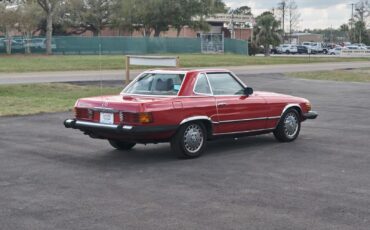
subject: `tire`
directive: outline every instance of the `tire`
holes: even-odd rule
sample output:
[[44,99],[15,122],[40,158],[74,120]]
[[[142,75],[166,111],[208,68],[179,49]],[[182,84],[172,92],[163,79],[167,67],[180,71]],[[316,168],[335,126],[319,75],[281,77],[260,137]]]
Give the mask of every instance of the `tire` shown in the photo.
[[291,142],[295,140],[298,136],[300,132],[301,127],[301,123],[299,113],[294,109],[289,109],[289,110],[285,112],[283,116],[281,118],[277,127],[274,132],[273,132],[276,139],[281,142]]
[[174,136],[172,137],[171,142],[171,150],[180,158],[187,158],[187,159],[199,157],[203,153],[206,148],[207,142],[207,132],[205,126],[200,122],[190,122],[181,126]]
[[129,150],[133,148],[133,147],[137,144],[132,142],[128,142],[113,140],[108,140],[111,146],[117,149],[118,150]]
[[290,54],[290,51],[288,50],[287,49],[286,54]]

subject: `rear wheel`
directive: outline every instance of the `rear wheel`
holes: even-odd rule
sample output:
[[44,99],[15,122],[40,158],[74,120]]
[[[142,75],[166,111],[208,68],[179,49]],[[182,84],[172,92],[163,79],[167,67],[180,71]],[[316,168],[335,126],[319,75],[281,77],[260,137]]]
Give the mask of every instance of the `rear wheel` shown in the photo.
[[204,151],[206,147],[207,138],[207,134],[206,130],[204,126],[201,122],[191,122],[185,124],[181,126],[177,132],[171,140],[171,147],[172,151],[182,158],[195,158],[200,156]]
[[300,131],[301,125],[301,124],[298,112],[294,109],[290,109],[286,112],[285,112],[280,121],[277,127],[274,132],[274,135],[276,139],[282,142],[290,142],[295,140],[298,136]]
[[129,150],[133,148],[136,144],[137,143],[129,142],[113,140],[108,140],[112,147],[113,147],[119,150]]

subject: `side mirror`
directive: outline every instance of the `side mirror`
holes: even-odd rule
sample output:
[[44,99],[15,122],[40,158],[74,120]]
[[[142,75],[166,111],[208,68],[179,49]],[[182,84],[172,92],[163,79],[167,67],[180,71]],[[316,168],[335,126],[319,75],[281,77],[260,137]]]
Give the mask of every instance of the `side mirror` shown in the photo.
[[244,89],[244,93],[247,97],[248,96],[252,95],[254,91],[253,88],[249,87],[247,87]]

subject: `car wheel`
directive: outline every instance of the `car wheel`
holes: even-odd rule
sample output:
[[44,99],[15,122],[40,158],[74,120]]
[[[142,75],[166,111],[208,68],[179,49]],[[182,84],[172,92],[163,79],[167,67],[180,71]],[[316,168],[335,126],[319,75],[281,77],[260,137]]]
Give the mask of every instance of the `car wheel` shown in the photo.
[[290,51],[288,50],[287,49],[286,54],[290,54]]
[[133,148],[136,144],[137,143],[129,142],[113,140],[108,140],[112,147],[113,147],[119,150],[129,150]]
[[323,51],[324,54],[328,54],[328,51],[326,50]]
[[195,158],[200,156],[204,151],[206,147],[207,141],[207,133],[205,128],[203,124],[199,122],[190,122],[192,123],[187,123],[181,126],[177,132],[171,140],[171,149],[178,157],[183,158]]
[[289,109],[281,118],[277,127],[274,132],[273,132],[276,139],[282,142],[290,142],[295,140],[298,136],[300,131],[301,125],[300,119],[299,115],[297,111],[293,109]]

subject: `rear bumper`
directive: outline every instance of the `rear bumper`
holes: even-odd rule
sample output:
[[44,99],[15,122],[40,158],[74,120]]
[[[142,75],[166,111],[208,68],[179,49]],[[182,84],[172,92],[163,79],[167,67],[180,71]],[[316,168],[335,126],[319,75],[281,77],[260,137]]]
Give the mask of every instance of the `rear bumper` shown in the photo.
[[91,122],[81,121],[74,119],[68,119],[64,121],[64,126],[67,128],[78,129],[82,131],[99,132],[105,132],[119,134],[139,134],[158,133],[175,131],[176,130],[178,126],[177,125],[157,126],[141,126],[119,125],[113,125],[97,123]]
[[318,117],[318,113],[314,111],[310,111],[307,113],[303,114],[303,117],[306,119],[316,119]]

